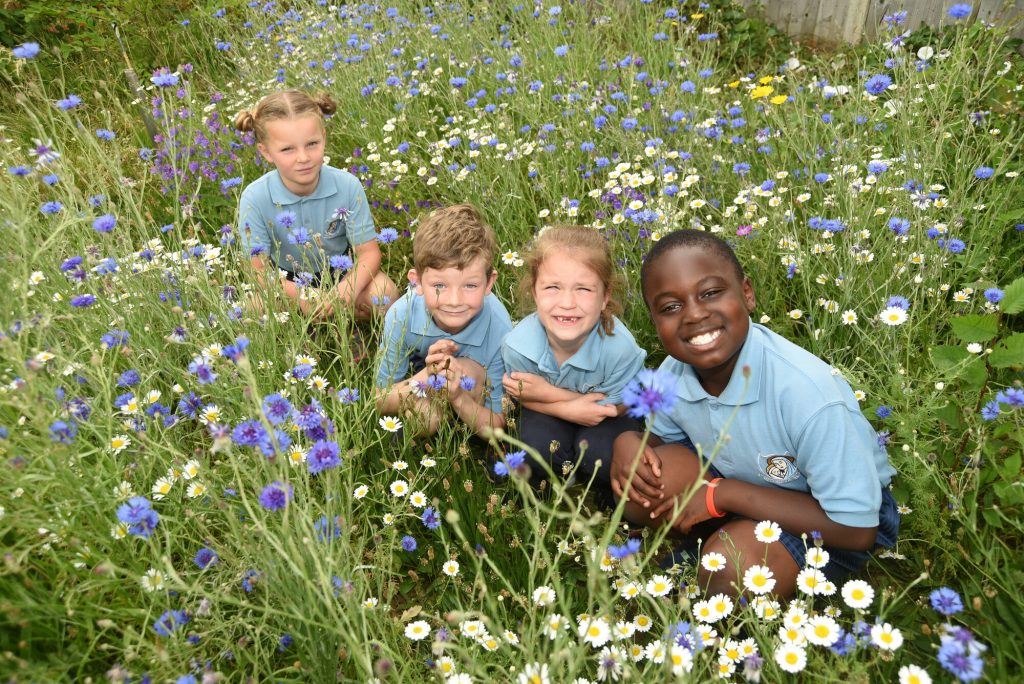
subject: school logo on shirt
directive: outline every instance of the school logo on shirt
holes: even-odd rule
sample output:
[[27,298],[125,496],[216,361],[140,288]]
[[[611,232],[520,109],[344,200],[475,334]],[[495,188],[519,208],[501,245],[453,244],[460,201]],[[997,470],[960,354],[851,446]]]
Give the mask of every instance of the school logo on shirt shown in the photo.
[[795,457],[788,454],[758,454],[758,471],[761,478],[774,484],[784,484],[796,480],[802,476],[795,464]]

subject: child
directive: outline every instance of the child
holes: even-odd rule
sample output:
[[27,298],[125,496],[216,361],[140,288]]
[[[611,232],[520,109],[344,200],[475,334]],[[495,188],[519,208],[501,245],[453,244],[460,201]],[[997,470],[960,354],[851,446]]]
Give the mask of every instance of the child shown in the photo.
[[[380,269],[381,257],[366,197],[359,181],[350,173],[324,164],[325,134],[323,115],[335,113],[336,103],[323,92],[314,99],[299,90],[289,90],[265,96],[253,112],[246,110],[238,114],[234,124],[239,131],[254,131],[259,153],[276,168],[245,187],[240,199],[239,220],[243,246],[250,251],[252,264],[262,284],[269,266],[278,270],[282,289],[289,298],[297,301],[302,312],[321,319],[332,315],[335,306],[354,308],[358,318],[368,318],[373,309],[373,301],[392,301],[397,295],[397,287]],[[318,304],[307,288],[316,288],[330,284],[331,290]]]
[[[710,233],[682,229],[661,239],[651,250],[642,268],[642,291],[658,335],[668,355],[659,372],[675,377],[676,405],[665,414],[655,414],[650,442],[640,455],[640,434],[626,432],[615,443],[611,485],[618,496],[628,495],[627,518],[652,525],[671,524],[684,533],[705,520],[721,526],[719,535],[703,529],[704,551],[722,553],[729,561],[725,572],[702,573],[700,580],[710,593],[739,591],[745,571],[753,564],[766,564],[774,574],[776,594],[792,595],[811,540],[818,534],[830,557],[822,572],[833,584],[865,564],[873,547],[895,545],[900,520],[888,486],[895,472],[847,383],[820,359],[748,318],[755,307],[754,289],[728,244]],[[781,526],[780,544],[757,541],[754,526],[767,519]],[[694,452],[678,444],[688,437],[700,448],[702,459],[709,459],[723,429],[728,437],[705,471]],[[696,487],[695,494],[676,514],[676,496]],[[637,459],[637,471],[629,487],[630,470]]]
[[[596,494],[607,501],[611,501],[609,476],[612,444],[623,431],[641,429],[638,420],[625,415],[620,392],[643,366],[646,353],[614,314],[621,309],[614,292],[614,268],[607,242],[596,229],[580,226],[559,226],[546,229],[537,237],[526,260],[527,266],[521,286],[521,300],[535,302],[536,311],[517,325],[504,342],[505,391],[519,401],[522,409],[519,424],[519,438],[548,460],[554,472],[564,474],[581,459],[577,478],[587,482],[594,475]],[[532,480],[536,485],[545,475],[535,472]]]
[[[413,239],[413,267],[407,275],[413,287],[390,308],[385,318],[377,380],[377,409],[382,413],[415,417],[423,433],[434,434],[447,408],[482,437],[489,428],[504,428],[503,407],[501,342],[512,327],[508,312],[491,291],[497,275],[492,265],[497,251],[495,235],[476,207],[464,204],[437,210],[422,222]],[[413,376],[405,378],[412,365]]]

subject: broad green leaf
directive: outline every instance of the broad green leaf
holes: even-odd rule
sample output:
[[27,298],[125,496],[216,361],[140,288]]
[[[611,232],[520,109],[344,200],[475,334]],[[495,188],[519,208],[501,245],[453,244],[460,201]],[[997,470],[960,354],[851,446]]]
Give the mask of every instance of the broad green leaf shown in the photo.
[[995,315],[987,315],[969,314],[952,318],[950,323],[954,333],[959,339],[965,342],[986,342],[995,337],[998,331],[998,324]]
[[960,374],[967,387],[974,389],[980,389],[985,383],[988,377],[988,370],[982,357],[975,357],[966,364],[961,374]]
[[994,348],[992,353],[989,357],[989,363],[996,368],[1006,368],[1014,366],[1024,366],[1024,333],[1016,333],[1004,339]]
[[1024,310],[1024,276],[1017,279],[1004,289],[1004,298],[999,303],[999,307],[1004,313],[1011,314],[1017,314]]
[[962,347],[953,345],[942,345],[931,348],[931,355],[934,366],[941,372],[946,373],[956,368],[956,375],[962,372],[962,368],[957,368],[963,364],[972,355]]

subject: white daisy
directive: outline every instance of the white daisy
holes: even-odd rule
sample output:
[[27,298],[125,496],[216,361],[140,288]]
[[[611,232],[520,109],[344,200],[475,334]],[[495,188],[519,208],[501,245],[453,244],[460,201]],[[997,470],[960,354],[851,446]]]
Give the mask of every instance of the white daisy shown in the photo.
[[550,605],[556,600],[556,591],[547,586],[542,586],[535,589],[532,596],[535,604],[542,607]]
[[803,647],[793,644],[783,644],[774,652],[774,658],[777,664],[785,671],[791,673],[797,673],[803,670],[806,665],[806,652]]
[[866,582],[862,580],[857,579],[847,581],[843,586],[841,593],[844,600],[849,607],[855,609],[864,609],[871,605],[875,594],[874,589]]
[[459,573],[459,563],[454,560],[449,560],[442,566],[442,570],[444,574],[450,577],[456,577]]
[[875,624],[871,630],[871,640],[879,649],[889,651],[895,651],[903,644],[903,637],[901,631],[897,628],[893,627],[890,623]]
[[758,523],[755,528],[755,536],[758,541],[765,543],[771,543],[779,540],[782,531],[779,525],[775,522],[766,520]]
[[704,555],[701,560],[702,566],[710,572],[717,572],[724,569],[726,566],[726,559],[722,554],[715,552],[711,552]]
[[772,591],[776,583],[772,571],[768,566],[758,565],[753,565],[744,573],[743,582],[745,588],[752,593],[758,595],[766,594]]
[[405,636],[411,640],[418,641],[425,639],[430,633],[430,625],[424,620],[419,620],[407,624],[405,628]]

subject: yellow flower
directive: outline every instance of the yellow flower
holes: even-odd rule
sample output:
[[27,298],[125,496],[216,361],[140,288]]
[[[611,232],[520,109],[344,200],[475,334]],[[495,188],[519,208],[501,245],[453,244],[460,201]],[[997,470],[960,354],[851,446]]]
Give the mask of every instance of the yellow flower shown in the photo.
[[729,88],[736,88],[740,85],[740,81],[736,80],[727,84]]
[[750,95],[752,99],[759,99],[768,96],[774,92],[774,87],[767,85],[762,85],[752,90]]
[[778,95],[771,98],[770,102],[775,105],[779,105],[784,103],[788,100],[788,96],[784,95]]
[[759,83],[763,84],[764,85],[769,84],[773,82],[774,78],[773,76],[766,76],[759,79]]

